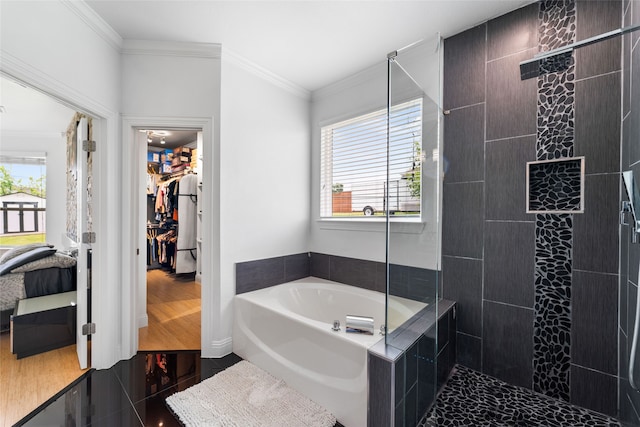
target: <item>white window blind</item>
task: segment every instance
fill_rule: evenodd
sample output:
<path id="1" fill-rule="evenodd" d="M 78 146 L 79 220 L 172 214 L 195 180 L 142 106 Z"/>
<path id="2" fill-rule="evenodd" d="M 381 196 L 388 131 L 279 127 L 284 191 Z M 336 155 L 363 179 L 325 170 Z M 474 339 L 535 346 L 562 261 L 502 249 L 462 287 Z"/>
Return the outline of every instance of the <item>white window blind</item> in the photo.
<path id="1" fill-rule="evenodd" d="M 321 128 L 321 217 L 357 217 L 383 215 L 387 212 L 386 195 L 389 194 L 388 213 L 398 216 L 420 216 L 421 206 L 421 172 L 422 120 L 422 98 L 392 106 L 389 122 L 389 181 L 387 185 L 387 109 L 381 110 L 327 126 Z"/>

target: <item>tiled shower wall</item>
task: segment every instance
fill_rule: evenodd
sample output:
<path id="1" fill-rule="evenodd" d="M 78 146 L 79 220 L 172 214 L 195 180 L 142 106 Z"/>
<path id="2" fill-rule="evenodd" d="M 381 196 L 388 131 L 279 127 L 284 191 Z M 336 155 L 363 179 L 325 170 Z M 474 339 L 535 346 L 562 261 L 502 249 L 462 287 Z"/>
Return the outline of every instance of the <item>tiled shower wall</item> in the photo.
<path id="1" fill-rule="evenodd" d="M 629 354 L 631 349 L 638 288 L 638 266 L 640 262 L 640 244 L 631 244 L 630 228 L 625 226 L 621 228 L 620 243 L 620 316 L 619 329 L 620 359 L 619 363 L 620 371 L 620 403 L 620 416 L 623 421 L 631 422 L 635 425 L 640 425 L 640 393 L 633 391 L 629 385 L 628 376 L 628 368 Z M 622 170 L 633 170 L 635 175 L 636 183 L 640 183 L 640 45 L 638 41 L 640 37 L 640 30 L 623 36 L 623 58 L 622 147 Z M 640 1 L 623 1 L 624 26 L 640 24 Z M 635 364 L 635 372 L 640 372 L 640 362 Z"/>
<path id="2" fill-rule="evenodd" d="M 555 42 L 540 36 L 552 23 L 565 22 L 564 26 L 550 37 L 567 37 L 564 43 L 583 39 L 621 27 L 623 1 L 548 1 L 532 4 L 444 40 L 444 144 L 445 172 L 443 202 L 443 297 L 458 302 L 457 362 L 513 384 L 536 390 L 608 414 L 617 414 L 618 340 L 618 237 L 621 75 L 621 38 L 614 39 L 575 51 L 573 69 L 553 75 L 563 80 L 565 98 L 554 103 L 563 107 L 567 115 L 551 126 L 563 132 L 562 138 L 549 138 L 541 129 L 545 123 L 543 84 L 550 77 L 521 80 L 519 64 Z M 585 156 L 586 174 L 583 214 L 554 216 L 526 214 L 525 162 L 568 156 Z M 563 247 L 567 260 L 563 277 L 545 275 L 544 263 L 562 260 L 553 251 L 561 246 L 551 245 L 552 256 L 545 256 L 535 241 L 546 233 L 571 237 Z M 549 139 L 572 145 L 569 150 L 543 150 Z M 556 324 L 546 324 L 548 306 L 563 313 Z M 550 290 L 561 291 L 549 300 Z"/>

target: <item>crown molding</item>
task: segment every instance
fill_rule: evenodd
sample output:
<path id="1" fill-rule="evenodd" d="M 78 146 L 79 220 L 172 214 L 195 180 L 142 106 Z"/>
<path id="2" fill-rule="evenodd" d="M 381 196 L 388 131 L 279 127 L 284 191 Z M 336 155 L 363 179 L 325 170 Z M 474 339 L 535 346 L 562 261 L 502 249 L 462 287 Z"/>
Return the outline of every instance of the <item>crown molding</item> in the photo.
<path id="1" fill-rule="evenodd" d="M 122 37 L 90 7 L 84 1 L 58 0 L 80 18 L 84 23 L 103 39 L 114 49 L 119 52 L 123 43 Z"/>
<path id="2" fill-rule="evenodd" d="M 386 64 L 386 60 L 371 66 L 338 81 L 316 90 L 311 93 L 311 97 L 312 101 L 317 101 L 348 90 L 376 79 L 386 79 Z"/>
<path id="3" fill-rule="evenodd" d="M 212 43 L 179 42 L 171 41 L 141 40 L 124 39 L 122 46 L 122 54 L 137 55 L 152 55 L 167 56 L 188 57 L 215 58 L 219 59 L 221 56 L 221 45 Z"/>
<path id="4" fill-rule="evenodd" d="M 234 52 L 227 48 L 223 48 L 223 52 L 222 59 L 247 71 L 297 96 L 306 100 L 311 100 L 311 92 L 304 88 L 268 70 Z"/>
<path id="5" fill-rule="evenodd" d="M 67 85 L 59 81 L 48 74 L 34 67 L 2 49 L 0 49 L 0 56 L 2 60 L 0 64 L 0 75 L 22 82 L 32 88 L 46 95 L 54 98 L 59 102 L 73 110 L 81 112 L 97 117 L 111 119 L 117 116 L 117 113 L 100 103 L 80 92 L 75 88 Z"/>
<path id="6" fill-rule="evenodd" d="M 10 130 L 1 130 L 0 134 L 2 138 L 11 139 L 61 139 L 66 138 L 66 132 L 46 131 L 34 131 L 26 130 L 28 131 Z"/>

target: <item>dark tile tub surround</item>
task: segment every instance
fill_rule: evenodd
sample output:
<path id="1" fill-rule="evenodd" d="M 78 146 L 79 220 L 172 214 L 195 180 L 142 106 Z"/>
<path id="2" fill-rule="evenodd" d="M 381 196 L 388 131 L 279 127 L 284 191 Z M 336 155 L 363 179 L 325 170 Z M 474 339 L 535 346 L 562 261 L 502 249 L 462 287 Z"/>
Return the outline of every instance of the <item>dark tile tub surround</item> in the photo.
<path id="1" fill-rule="evenodd" d="M 310 256 L 307 252 L 298 254 L 272 258 L 238 263 L 236 265 L 236 294 L 248 292 L 272 286 L 307 277 L 310 275 Z"/>
<path id="2" fill-rule="evenodd" d="M 576 388 L 594 378 L 608 391 L 617 379 L 624 389 L 618 361 L 618 333 L 612 331 L 620 309 L 621 332 L 627 356 L 629 324 L 635 313 L 626 294 L 637 291 L 635 285 L 625 284 L 619 298 L 613 284 L 618 283 L 618 260 L 619 160 L 640 172 L 640 152 L 637 135 L 640 97 L 640 58 L 640 44 L 620 50 L 621 38 L 575 50 L 568 66 L 535 78 L 520 80 L 518 63 L 540 52 L 622 27 L 623 11 L 628 25 L 640 22 L 640 1 L 539 1 L 444 40 L 444 159 L 442 265 L 443 297 L 457 301 L 458 318 L 457 353 L 459 363 L 513 384 L 525 386 L 568 401 L 611 414 L 613 397 L 593 399 Z M 526 214 L 526 162 L 579 156 L 585 157 L 584 214 Z M 620 400 L 621 412 L 640 412 L 640 399 Z M 630 76 L 622 81 L 621 68 L 628 69 Z M 497 315 L 503 311 L 513 312 L 512 317 Z M 623 145 L 621 157 L 620 142 L 621 120 Z M 631 248 L 621 256 L 633 257 Z M 637 272 L 625 275 L 633 281 Z M 621 105 L 630 111 L 620 114 Z M 632 35 L 622 41 L 633 42 Z M 622 68 L 620 58 L 627 58 Z"/>
<path id="3" fill-rule="evenodd" d="M 386 272 L 385 263 L 346 257 L 311 252 L 272 258 L 236 263 L 236 294 L 248 292 L 311 276 L 329 280 L 379 292 L 386 292 Z M 390 276 L 390 294 L 401 297 L 427 303 L 435 301 L 438 284 L 438 271 L 415 267 L 391 264 L 389 272 Z"/>
<path id="4" fill-rule="evenodd" d="M 385 277 L 385 263 L 311 252 L 311 258 L 310 275 L 321 278 L 380 292 L 386 292 Z M 392 264 L 389 267 L 390 284 L 389 294 L 427 303 L 435 301 L 438 279 L 438 272 L 434 270 L 415 267 Z"/>
<path id="5" fill-rule="evenodd" d="M 387 427 L 393 423 L 397 427 L 413 427 L 433 404 L 438 389 L 443 386 L 455 364 L 456 356 L 456 313 L 454 301 L 440 300 L 437 307 L 438 320 L 436 324 L 436 305 L 430 305 L 408 322 L 402 330 L 395 331 L 387 337 L 387 344 L 383 339 L 368 350 L 369 400 L 368 427 Z"/>

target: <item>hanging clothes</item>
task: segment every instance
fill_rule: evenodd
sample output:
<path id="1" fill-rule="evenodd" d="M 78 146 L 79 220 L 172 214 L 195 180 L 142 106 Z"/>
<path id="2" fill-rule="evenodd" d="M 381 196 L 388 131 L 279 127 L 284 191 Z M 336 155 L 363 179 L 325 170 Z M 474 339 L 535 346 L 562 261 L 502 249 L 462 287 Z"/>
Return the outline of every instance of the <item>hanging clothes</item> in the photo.
<path id="1" fill-rule="evenodd" d="M 176 274 L 189 273 L 195 272 L 197 267 L 197 232 L 196 228 L 197 218 L 197 176 L 194 174 L 187 174 L 180 179 L 179 190 L 177 197 L 177 204 L 179 231 L 177 239 L 176 270 Z"/>

